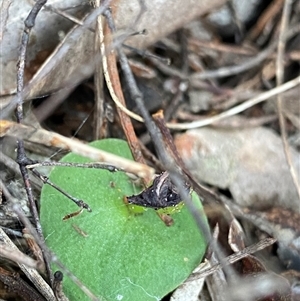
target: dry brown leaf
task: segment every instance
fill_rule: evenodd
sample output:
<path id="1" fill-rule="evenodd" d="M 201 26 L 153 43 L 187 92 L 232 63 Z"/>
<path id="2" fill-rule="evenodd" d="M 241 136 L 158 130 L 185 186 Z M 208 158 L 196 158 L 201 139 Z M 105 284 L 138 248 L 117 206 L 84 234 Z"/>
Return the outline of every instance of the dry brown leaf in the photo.
<path id="1" fill-rule="evenodd" d="M 140 12 L 141 8 L 140 1 L 137 0 L 128 2 L 124 0 L 118 5 L 118 13 L 116 19 L 116 24 L 118 29 L 126 30 L 125 36 L 134 31 L 146 29 L 148 34 L 143 36 L 139 35 L 131 38 L 128 43 L 135 47 L 141 48 L 153 43 L 173 31 L 200 15 L 204 14 L 225 3 L 227 0 L 208 0 L 196 2 L 192 0 L 184 1 L 177 0 L 171 2 L 166 0 L 162 1 L 158 0 L 152 1 L 149 0 L 141 1 L 145 5 L 146 9 L 138 23 L 134 24 L 136 18 Z M 86 29 L 81 31 L 81 35 L 74 40 L 70 39 L 70 32 L 64 40 L 64 44 L 70 44 L 69 51 L 63 53 L 63 56 L 58 56 L 57 51 L 52 57 L 51 67 L 49 71 L 49 57 L 39 72 L 39 77 L 35 76 L 35 81 L 42 80 L 39 93 L 42 94 L 60 88 L 62 82 L 88 59 L 90 58 L 93 50 L 94 33 Z M 23 21 L 27 16 L 33 6 L 29 2 L 20 6 L 18 1 L 13 1 L 12 5 L 5 10 L 8 12 L 8 19 L 4 33 L 1 49 L 1 57 L 0 68 L 5 77 L 2 77 L 1 82 L 0 95 L 14 93 L 16 89 L 16 65 L 19 55 L 18 51 L 24 23 Z M 52 51 L 59 41 L 61 33 L 63 37 L 74 24 L 60 16 L 44 9 L 40 12 L 30 38 L 31 42 L 28 49 L 28 62 L 34 61 L 39 53 L 46 50 Z M 92 8 L 87 5 L 82 6 L 82 1 L 78 0 L 70 0 L 66 1 L 52 1 L 51 5 L 79 18 L 86 12 Z M 30 95 L 35 95 L 38 91 L 35 83 L 33 92 L 30 91 Z M 52 73 L 45 80 L 44 75 L 46 70 Z M 77 10 L 73 9 L 66 9 L 72 7 L 77 7 Z"/>

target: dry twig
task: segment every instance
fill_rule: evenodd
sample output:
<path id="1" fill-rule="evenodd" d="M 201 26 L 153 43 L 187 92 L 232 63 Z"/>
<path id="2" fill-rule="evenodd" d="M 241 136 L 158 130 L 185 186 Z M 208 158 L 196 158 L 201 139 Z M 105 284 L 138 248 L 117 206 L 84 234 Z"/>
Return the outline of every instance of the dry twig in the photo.
<path id="1" fill-rule="evenodd" d="M 250 246 L 238 252 L 231 255 L 226 258 L 220 263 L 213 266 L 207 269 L 205 269 L 196 273 L 194 273 L 186 280 L 188 281 L 192 281 L 212 274 L 216 271 L 220 269 L 225 265 L 229 265 L 234 263 L 248 256 L 249 255 L 259 251 L 275 243 L 277 239 L 271 238 L 267 238 L 262 240 L 256 244 Z"/>
<path id="2" fill-rule="evenodd" d="M 5 135 L 24 139 L 32 142 L 62 149 L 73 152 L 97 162 L 106 162 L 114 165 L 126 171 L 137 175 L 142 178 L 146 177 L 152 178 L 155 172 L 154 169 L 148 166 L 126 159 L 120 157 L 97 149 L 83 143 L 76 139 L 68 138 L 58 134 L 41 129 L 37 129 L 24 125 L 18 124 L 14 122 L 5 120 L 0 120 L 0 135 L 1 137 Z"/>
<path id="3" fill-rule="evenodd" d="M 112 39 L 112 36 L 110 32 L 115 33 L 115 27 L 108 28 L 110 27 L 106 24 L 104 32 L 103 30 L 101 22 L 99 24 L 99 31 L 101 44 L 101 50 L 103 66 L 104 75 L 106 82 L 108 88 L 112 98 L 117 105 L 117 108 L 121 123 L 123 129 L 135 161 L 141 163 L 146 164 L 144 159 L 140 148 L 140 144 L 136 136 L 131 120 L 128 115 L 119 108 L 118 103 L 121 103 L 122 109 L 126 107 L 117 67 L 116 58 L 114 51 L 109 50 Z M 145 181 L 146 183 L 152 180 L 150 178 L 146 178 Z M 116 5 L 112 5 L 112 8 L 116 7 Z"/>

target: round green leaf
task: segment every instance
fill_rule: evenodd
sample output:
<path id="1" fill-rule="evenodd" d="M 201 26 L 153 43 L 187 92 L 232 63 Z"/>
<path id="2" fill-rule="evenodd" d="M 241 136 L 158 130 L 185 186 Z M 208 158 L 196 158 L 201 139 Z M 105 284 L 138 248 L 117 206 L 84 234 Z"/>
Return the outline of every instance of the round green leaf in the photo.
<path id="1" fill-rule="evenodd" d="M 193 270 L 201 261 L 206 248 L 205 239 L 185 206 L 178 212 L 173 214 L 174 224 L 168 227 L 162 222 L 154 210 L 150 209 L 138 215 L 133 213 L 123 201 L 124 196 L 137 194 L 140 190 L 124 172 L 111 172 L 99 169 L 55 167 L 49 176 L 50 180 L 73 196 L 88 203 L 92 209 L 90 213 L 85 210 L 80 214 L 64 221 L 63 217 L 78 210 L 77 206 L 71 201 L 48 185 L 44 185 L 41 196 L 41 204 L 40 217 L 47 245 L 56 253 L 58 257 L 95 295 L 106 300 L 138 301 L 145 300 L 159 300 L 185 280 Z M 107 139 L 90 143 L 95 147 L 121 156 L 125 158 L 132 158 L 128 145 L 125 141 L 114 139 Z M 73 301 L 90 300 L 69 278 L 65 277 L 64 282 L 64 290 L 67 296 Z M 65 156 L 61 161 L 82 163 L 91 161 L 83 157 L 71 153 Z M 206 220 L 199 199 L 194 198 L 199 210 L 199 214 Z"/>

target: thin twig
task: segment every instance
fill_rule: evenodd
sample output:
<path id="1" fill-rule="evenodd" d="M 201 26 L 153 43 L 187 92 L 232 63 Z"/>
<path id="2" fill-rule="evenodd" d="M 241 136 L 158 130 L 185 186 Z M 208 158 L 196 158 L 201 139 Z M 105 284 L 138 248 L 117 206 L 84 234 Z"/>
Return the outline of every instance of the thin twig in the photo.
<path id="1" fill-rule="evenodd" d="M 277 46 L 277 42 L 276 40 L 270 44 L 267 48 L 252 58 L 247 59 L 244 63 L 238 65 L 223 67 L 216 70 L 210 70 L 202 72 L 192 74 L 189 79 L 192 83 L 193 80 L 203 80 L 213 78 L 221 78 L 236 75 L 246 71 L 257 66 L 270 56 Z M 295 30 L 297 31 L 300 30 L 300 26 L 296 26 L 296 29 L 293 29 L 286 34 L 287 38 L 295 34 Z"/>
<path id="2" fill-rule="evenodd" d="M 204 80 L 212 77 L 215 78 L 220 78 L 231 75 L 235 75 L 239 73 L 244 72 L 253 67 L 257 66 L 262 61 L 268 57 L 267 55 L 268 51 L 271 51 L 270 59 L 273 55 L 271 49 L 275 50 L 277 46 L 277 41 L 274 41 L 270 46 L 258 54 L 258 56 L 253 56 L 253 58 L 248 58 L 246 62 L 237 66 L 230 66 L 219 68 L 221 69 L 203 71 L 198 73 L 194 73 L 190 78 L 190 82 L 191 86 L 197 86 L 197 82 L 198 82 L 197 78 Z M 186 75 L 182 74 L 177 70 L 168 67 L 161 64 L 157 64 L 157 66 L 161 71 L 171 75 L 177 76 L 180 78 L 185 79 Z M 296 24 L 294 27 L 289 29 L 286 34 L 286 39 L 289 39 L 300 32 L 300 25 Z"/>
<path id="3" fill-rule="evenodd" d="M 257 104 L 270 98 L 293 88 L 300 84 L 300 75 L 292 80 L 282 85 L 276 87 L 266 92 L 260 94 L 226 111 L 212 117 L 201 119 L 202 120 L 186 123 L 167 123 L 168 128 L 175 130 L 184 130 L 202 127 L 212 124 L 221 120 L 237 114 L 242 112 L 247 109 Z M 112 96 L 115 103 L 119 108 L 129 116 L 134 119 L 140 122 L 144 122 L 143 118 L 137 114 L 129 110 L 124 106 L 122 104 L 119 100 L 117 96 L 113 92 Z"/>
<path id="4" fill-rule="evenodd" d="M 149 166 L 132 161 L 95 148 L 85 144 L 76 139 L 68 138 L 58 134 L 41 129 L 37 129 L 24 125 L 18 124 L 14 122 L 5 120 L 0 120 L 0 137 L 5 135 L 22 138 L 30 141 L 34 143 L 43 144 L 47 146 L 59 148 L 69 151 L 71 151 L 82 156 L 89 158 L 94 161 L 99 162 L 106 162 L 124 170 L 125 171 L 136 175 L 141 178 L 152 178 L 155 172 L 155 170 Z"/>
<path id="5" fill-rule="evenodd" d="M 101 133 L 101 130 L 104 125 L 105 120 L 104 117 L 104 104 L 103 81 L 103 70 L 102 63 L 98 62 L 96 65 L 94 77 L 95 97 L 94 123 L 94 140 L 100 139 L 101 137 L 106 136 Z M 102 27 L 102 17 L 103 16 L 99 15 L 96 21 L 96 25 L 94 41 L 94 45 L 95 57 L 99 57 L 101 53 L 100 48 L 101 50 L 101 42 L 102 44 L 101 37 L 99 32 Z M 100 7 L 100 0 L 95 0 L 93 4 L 96 7 Z"/>
<path id="6" fill-rule="evenodd" d="M 66 12 L 57 8 L 52 5 L 45 5 L 44 7 L 45 9 L 57 14 L 58 15 L 74 23 L 74 24 L 81 25 L 81 26 L 84 25 L 84 22 L 81 22 L 83 21 Z"/>
<path id="7" fill-rule="evenodd" d="M 25 28 L 22 35 L 20 51 L 19 59 L 18 63 L 17 82 L 17 100 L 16 115 L 18 123 L 21 123 L 23 119 L 23 102 L 22 95 L 24 83 L 24 75 L 26 56 L 27 51 L 27 47 L 31 30 L 34 27 L 36 18 L 39 12 L 47 1 L 48 0 L 38 0 L 35 4 L 27 17 L 24 22 Z"/>
<path id="8" fill-rule="evenodd" d="M 191 281 L 206 277 L 212 274 L 226 265 L 229 265 L 234 263 L 248 256 L 249 255 L 259 251 L 275 243 L 277 239 L 271 238 L 266 238 L 253 245 L 250 246 L 238 252 L 231 255 L 224 259 L 222 263 L 219 263 L 207 269 L 205 269 L 196 273 L 194 273 L 185 281 Z"/>
<path id="9" fill-rule="evenodd" d="M 74 197 L 67 192 L 62 189 L 58 186 L 50 181 L 49 178 L 43 175 L 33 168 L 32 170 L 31 168 L 32 173 L 44 183 L 50 186 L 65 196 L 69 199 L 73 201 L 77 206 L 83 209 L 85 209 L 89 212 L 93 211 L 92 210 L 89 205 L 82 200 Z"/>
<path id="10" fill-rule="evenodd" d="M 174 116 L 179 106 L 179 104 L 183 102 L 185 95 L 186 90 L 188 89 L 188 85 L 187 81 L 179 80 L 178 79 L 177 88 L 177 92 L 169 104 L 164 113 L 165 119 L 166 121 L 170 120 L 171 116 Z M 188 50 L 186 33 L 184 29 L 181 29 L 178 34 L 178 39 L 180 40 L 181 48 L 181 70 L 183 74 L 188 74 L 189 68 Z"/>
<path id="11" fill-rule="evenodd" d="M 285 33 L 287 29 L 288 25 L 289 17 L 291 13 L 292 6 L 293 0 L 285 0 L 282 16 L 280 27 L 280 30 L 278 42 L 278 47 L 276 63 L 276 82 L 278 87 L 283 83 L 284 75 L 284 56 L 286 40 L 286 36 Z M 300 185 L 298 177 L 292 161 L 289 145 L 287 140 L 287 136 L 285 118 L 283 114 L 282 96 L 279 94 L 277 97 L 277 103 L 279 122 L 282 140 L 283 142 L 285 156 L 287 161 L 294 184 L 298 194 L 300 200 Z"/>
<path id="12" fill-rule="evenodd" d="M 35 4 L 24 22 L 25 28 L 23 32 L 18 65 L 17 80 L 17 96 L 16 117 L 18 123 L 22 123 L 23 119 L 23 102 L 22 95 L 24 83 L 24 75 L 27 47 L 29 40 L 30 33 L 35 24 L 35 20 L 39 12 L 47 1 L 48 0 L 38 0 Z M 27 163 L 23 141 L 19 139 L 17 142 L 17 159 L 24 182 L 27 195 L 30 206 L 29 206 L 38 232 L 41 238 L 43 238 L 42 230 L 40 225 L 38 213 L 34 199 L 29 179 L 29 174 L 25 167 Z"/>
<path id="13" fill-rule="evenodd" d="M 48 0 L 38 0 L 35 4 L 27 17 L 24 22 L 25 27 L 22 35 L 20 51 L 19 59 L 17 69 L 17 98 L 16 113 L 17 123 L 21 124 L 23 121 L 23 100 L 22 96 L 24 84 L 24 74 L 27 48 L 31 31 L 35 24 L 36 17 L 43 6 Z M 32 161 L 27 158 L 25 151 L 24 144 L 22 137 L 17 140 L 17 162 L 19 165 L 28 199 L 29 206 L 34 222 L 35 227 L 40 239 L 38 240 L 43 242 L 43 238 L 44 239 L 40 222 L 37 208 L 35 200 L 33 194 L 28 171 L 26 168 L 26 164 Z M 51 281 L 51 272 L 49 264 L 47 261 L 47 257 L 43 254 L 44 256 L 45 264 L 49 281 Z M 32 273 L 36 272 L 34 269 Z"/>
<path id="14" fill-rule="evenodd" d="M 101 169 L 105 169 L 111 172 L 121 171 L 125 171 L 124 170 L 113 165 L 109 164 L 95 162 L 91 163 L 83 163 L 63 162 L 57 162 L 46 161 L 42 162 L 36 163 L 29 165 L 25 166 L 29 169 L 31 169 L 43 166 L 48 166 L 48 167 L 52 166 L 59 167 L 59 166 L 64 167 L 88 168 Z"/>
<path id="15" fill-rule="evenodd" d="M 171 61 L 169 58 L 165 58 L 157 55 L 153 53 L 148 50 L 141 50 L 128 45 L 124 43 L 121 45 L 126 49 L 130 50 L 131 52 L 135 53 L 143 58 L 152 58 L 152 59 L 160 61 L 165 64 L 168 65 L 172 62 Z"/>
<path id="16" fill-rule="evenodd" d="M 101 43 L 101 50 L 103 67 L 104 75 L 108 89 L 111 95 L 112 99 L 116 102 L 120 102 L 122 108 L 125 108 L 125 100 L 121 86 L 117 65 L 116 56 L 114 52 L 109 50 L 112 39 L 112 34 L 110 34 L 115 32 L 115 28 L 109 28 L 106 24 L 105 29 L 105 41 L 104 38 L 104 31 L 100 22 L 99 25 L 99 31 Z M 125 134 L 131 151 L 135 161 L 140 163 L 147 164 L 143 157 L 140 147 L 140 144 L 137 137 L 131 120 L 128 115 L 124 112 L 117 106 L 118 115 L 119 115 L 122 127 Z M 145 178 L 144 180 L 146 184 L 151 181 L 151 178 Z M 112 5 L 112 9 L 116 6 Z"/>
<path id="17" fill-rule="evenodd" d="M 230 53 L 240 55 L 248 56 L 252 56 L 256 54 L 258 52 L 254 49 L 249 47 L 244 47 L 240 45 L 236 45 L 230 44 L 220 43 L 220 41 L 213 41 L 215 40 L 209 41 L 201 40 L 192 37 L 188 39 L 188 42 L 189 48 L 192 48 L 192 50 L 210 49 L 219 52 Z"/>
<path id="18" fill-rule="evenodd" d="M 230 109 L 217 115 L 197 121 L 189 123 L 167 123 L 168 127 L 172 129 L 181 130 L 197 128 L 209 125 L 219 121 L 225 118 L 238 114 L 251 107 L 274 96 L 284 92 L 299 85 L 300 85 L 300 75 L 292 80 L 284 84 L 273 89 L 263 93 L 246 101 L 241 104 Z"/>
<path id="19" fill-rule="evenodd" d="M 249 36 L 249 40 L 254 41 L 256 40 L 266 27 L 270 20 L 275 19 L 277 14 L 279 14 L 283 4 L 284 0 L 276 0 L 272 2 L 271 2 L 264 12 L 260 15 L 258 20 L 254 26 L 251 30 L 248 35 Z"/>
<path id="20" fill-rule="evenodd" d="M 220 68 L 216 70 L 210 70 L 202 72 L 192 74 L 190 78 L 191 81 L 198 80 L 204 80 L 214 78 L 221 78 L 229 76 L 237 75 L 238 74 L 246 71 L 257 66 L 263 62 L 268 56 L 270 56 L 276 47 L 274 43 L 267 48 L 251 59 L 247 59 L 244 63 L 238 65 L 225 67 Z"/>

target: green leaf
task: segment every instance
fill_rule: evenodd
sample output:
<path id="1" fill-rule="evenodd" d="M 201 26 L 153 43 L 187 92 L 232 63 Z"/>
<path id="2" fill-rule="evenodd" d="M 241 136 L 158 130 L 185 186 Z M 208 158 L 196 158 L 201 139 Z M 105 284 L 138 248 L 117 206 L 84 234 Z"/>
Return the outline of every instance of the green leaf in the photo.
<path id="1" fill-rule="evenodd" d="M 106 300 L 138 301 L 159 300 L 182 283 L 202 260 L 206 247 L 205 239 L 185 206 L 179 212 L 172 215 L 174 225 L 167 227 L 160 219 L 154 210 L 150 209 L 138 215 L 133 214 L 123 202 L 123 197 L 138 193 L 141 188 L 135 187 L 131 179 L 123 172 L 117 172 L 113 173 L 106 170 L 96 169 L 55 167 L 50 175 L 50 180 L 75 197 L 83 200 L 89 204 L 92 209 L 91 213 L 84 211 L 80 214 L 65 221 L 61 220 L 64 216 L 78 210 L 78 206 L 46 184 L 42 189 L 40 217 L 47 245 L 55 252 L 60 260 L 97 296 Z M 114 139 L 106 139 L 90 143 L 95 147 L 128 158 L 132 158 L 128 145 L 125 141 Z M 71 301 L 89 300 L 79 288 L 69 279 L 64 277 L 64 291 Z M 91 161 L 83 157 L 71 153 L 65 156 L 61 161 L 82 163 Z M 199 213 L 205 219 L 199 199 L 194 198 L 199 208 Z M 80 230 L 84 231 L 88 236 L 80 235 Z"/>

